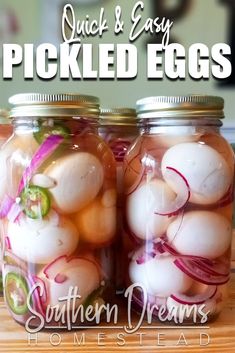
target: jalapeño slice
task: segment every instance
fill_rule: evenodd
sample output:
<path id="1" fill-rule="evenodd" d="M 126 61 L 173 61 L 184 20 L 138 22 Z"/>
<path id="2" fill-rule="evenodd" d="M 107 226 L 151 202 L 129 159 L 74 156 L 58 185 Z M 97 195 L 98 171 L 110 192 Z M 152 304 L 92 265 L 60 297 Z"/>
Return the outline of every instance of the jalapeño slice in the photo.
<path id="1" fill-rule="evenodd" d="M 6 275 L 5 280 L 5 295 L 7 303 L 11 311 L 15 314 L 19 315 L 23 315 L 27 313 L 28 312 L 27 301 L 27 297 L 29 292 L 29 288 L 26 280 L 22 275 L 12 272 L 10 272 Z"/>
<path id="2" fill-rule="evenodd" d="M 39 219 L 47 215 L 50 209 L 50 198 L 47 190 L 44 188 L 35 185 L 31 185 L 24 188 L 20 195 L 21 203 L 23 210 L 24 213 L 29 217 L 33 219 Z"/>
<path id="3" fill-rule="evenodd" d="M 86 310 L 89 305 L 93 305 L 95 301 L 99 299 L 102 295 L 104 290 L 104 287 L 102 286 L 96 289 L 91 293 L 90 293 L 83 304 L 83 305 Z"/>
<path id="4" fill-rule="evenodd" d="M 54 124 L 54 126 L 53 127 L 47 126 L 41 126 L 39 131 L 34 133 L 34 136 L 37 142 L 40 144 L 47 138 L 51 135 L 58 135 L 64 137 L 64 139 L 67 139 L 69 137 L 70 133 L 70 131 L 68 127 L 58 124 Z"/>

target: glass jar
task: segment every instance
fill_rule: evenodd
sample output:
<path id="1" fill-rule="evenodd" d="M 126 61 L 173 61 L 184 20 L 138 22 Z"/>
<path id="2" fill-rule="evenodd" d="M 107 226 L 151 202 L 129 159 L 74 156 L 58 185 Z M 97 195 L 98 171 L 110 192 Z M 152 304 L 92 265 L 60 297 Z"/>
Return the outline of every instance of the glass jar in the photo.
<path id="1" fill-rule="evenodd" d="M 0 148 L 6 140 L 11 136 L 12 132 L 12 127 L 11 123 L 9 119 L 9 111 L 8 111 L 4 109 L 0 109 Z"/>
<path id="2" fill-rule="evenodd" d="M 9 117 L 9 113 L 8 111 L 4 109 L 0 109 L 0 147 L 2 146 L 4 142 L 6 142 L 9 137 L 11 136 L 12 132 L 12 127 L 10 123 Z M 1 236 L 0 239 L 0 293 L 1 295 L 3 290 L 2 285 L 2 255 Z"/>
<path id="3" fill-rule="evenodd" d="M 235 126 L 233 125 L 225 125 L 221 130 L 222 136 L 229 142 L 232 147 L 234 154 L 235 152 Z M 234 260 L 235 262 L 235 201 L 233 204 L 233 234 L 232 245 L 231 258 L 233 262 Z M 233 263 L 232 269 L 233 267 L 234 269 L 234 262 Z"/>
<path id="4" fill-rule="evenodd" d="M 150 322 L 154 318 L 164 322 L 171 321 L 177 324 L 185 323 L 204 323 L 216 317 L 221 311 L 226 299 L 227 284 L 229 280 L 232 225 L 232 211 L 234 162 L 232 150 L 228 143 L 220 134 L 221 120 L 224 116 L 223 112 L 224 102 L 222 98 L 209 96 L 192 95 L 181 97 L 148 97 L 137 102 L 138 117 L 142 124 L 141 136 L 134 142 L 125 159 L 125 214 L 129 232 L 129 241 L 125 248 L 127 267 L 126 285 L 128 289 L 124 295 L 133 300 L 133 308 L 141 312 L 146 311 Z"/>
<path id="5" fill-rule="evenodd" d="M 2 234 L 4 246 L 3 271 L 5 301 L 10 312 L 16 321 L 29 327 L 44 328 L 56 326 L 69 328 L 89 322 L 99 322 L 104 310 L 104 304 L 114 295 L 113 260 L 113 252 L 112 245 L 115 239 L 116 231 L 116 173 L 115 162 L 112 152 L 98 135 L 99 101 L 96 97 L 64 94 L 55 95 L 39 94 L 24 94 L 11 97 L 9 102 L 14 105 L 11 114 L 14 126 L 14 133 L 0 154 L 2 179 L 0 195 L 2 202 L 1 216 L 3 221 Z"/>
<path id="6" fill-rule="evenodd" d="M 116 160 L 117 176 L 117 190 L 118 194 L 117 205 L 117 234 L 119 234 L 118 241 L 116 245 L 116 257 L 117 255 L 116 264 L 117 262 L 116 271 L 116 286 L 117 294 L 123 291 L 125 286 L 123 277 L 124 269 L 124 260 L 123 256 L 120 256 L 122 246 L 120 240 L 120 234 L 123 242 L 125 239 L 125 228 L 123 222 L 123 162 L 126 152 L 133 141 L 138 135 L 139 131 L 137 121 L 136 110 L 128 108 L 103 108 L 101 111 L 101 117 L 100 121 L 99 134 L 107 143 L 113 152 Z"/>

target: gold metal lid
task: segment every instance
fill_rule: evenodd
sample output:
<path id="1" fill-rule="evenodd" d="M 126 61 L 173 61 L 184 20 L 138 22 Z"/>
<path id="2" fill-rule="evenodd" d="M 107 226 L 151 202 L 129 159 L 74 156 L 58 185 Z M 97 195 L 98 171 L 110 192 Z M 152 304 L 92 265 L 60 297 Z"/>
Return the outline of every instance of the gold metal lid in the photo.
<path id="1" fill-rule="evenodd" d="M 115 125 L 136 126 L 138 121 L 137 118 L 136 111 L 135 109 L 127 108 L 101 108 L 100 117 L 100 118 L 101 125 Z"/>
<path id="2" fill-rule="evenodd" d="M 13 96 L 9 99 L 9 103 L 14 106 L 11 111 L 10 116 L 15 118 L 20 117 L 73 117 L 87 115 L 90 117 L 98 118 L 100 111 L 99 104 L 99 100 L 97 97 L 85 95 L 75 94 L 51 94 L 29 93 L 24 94 L 18 94 Z"/>
<path id="3" fill-rule="evenodd" d="M 141 99 L 137 101 L 137 114 L 138 118 L 163 118 L 192 119 L 205 117 L 209 118 L 222 119 L 224 118 L 224 102 L 223 98 L 215 96 L 191 95 L 187 95 L 185 96 L 163 96 L 149 97 Z"/>

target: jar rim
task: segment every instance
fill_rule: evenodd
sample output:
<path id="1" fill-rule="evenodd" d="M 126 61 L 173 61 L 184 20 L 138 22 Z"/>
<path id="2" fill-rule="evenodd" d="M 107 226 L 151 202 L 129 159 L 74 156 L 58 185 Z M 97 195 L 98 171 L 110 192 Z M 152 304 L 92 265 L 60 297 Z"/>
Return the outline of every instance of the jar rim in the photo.
<path id="1" fill-rule="evenodd" d="M 185 95 L 183 96 L 154 96 L 143 98 L 137 101 L 137 116 L 142 119 L 147 118 L 163 118 L 192 119 L 206 117 L 218 119 L 224 119 L 224 99 L 218 96 L 200 95 Z"/>

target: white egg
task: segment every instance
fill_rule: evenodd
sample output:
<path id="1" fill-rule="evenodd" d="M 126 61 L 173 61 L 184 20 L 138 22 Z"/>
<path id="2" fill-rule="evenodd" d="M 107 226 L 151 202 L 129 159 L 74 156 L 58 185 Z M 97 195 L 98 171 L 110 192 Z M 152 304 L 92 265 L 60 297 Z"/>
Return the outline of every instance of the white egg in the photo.
<path id="1" fill-rule="evenodd" d="M 201 256 L 210 259 L 214 259 L 224 254 L 229 247 L 231 242 L 231 237 L 232 229 L 231 225 L 225 217 L 213 212 L 205 211 L 192 211 L 184 214 L 183 218 L 179 217 L 170 224 L 167 230 L 167 237 L 169 242 L 176 250 L 182 254 L 187 255 Z"/>
<path id="2" fill-rule="evenodd" d="M 75 221 L 79 231 L 81 241 L 82 241 L 96 247 L 99 246 L 104 246 L 104 244 L 110 243 L 113 239 L 116 233 L 116 206 L 104 207 L 99 200 L 96 200 L 91 203 L 85 208 L 75 215 Z"/>
<path id="3" fill-rule="evenodd" d="M 130 280 L 134 283 L 139 283 L 146 289 L 147 293 L 153 295 L 162 297 L 169 296 L 173 293 L 177 292 L 182 293 L 186 291 L 190 287 L 192 283 L 192 279 L 190 278 L 176 267 L 174 263 L 175 258 L 171 256 L 163 256 L 159 258 L 154 258 L 142 264 L 138 264 L 135 260 L 130 263 L 129 268 L 129 272 Z"/>
<path id="4" fill-rule="evenodd" d="M 126 208 L 128 225 L 129 225 L 131 231 L 138 237 L 142 239 L 148 239 L 155 238 L 159 236 L 163 235 L 173 218 L 171 217 L 154 214 L 159 210 L 172 203 L 176 196 L 175 194 L 164 181 L 158 180 L 153 180 L 147 183 L 147 181 L 139 187 L 127 198 L 127 206 Z"/>
<path id="5" fill-rule="evenodd" d="M 157 139 L 158 143 L 165 147 L 170 147 L 180 143 L 189 142 L 195 142 L 199 141 L 203 133 L 199 131 L 197 127 L 191 126 L 160 126 L 155 128 L 154 129 L 153 127 L 152 132 L 157 134 Z"/>
<path id="6" fill-rule="evenodd" d="M 59 224 L 56 224 L 53 213 L 49 213 L 49 215 L 42 220 L 31 220 L 24 215 L 15 223 L 9 222 L 8 227 L 8 235 L 13 253 L 20 258 L 28 262 L 43 264 L 45 264 L 62 255 L 71 255 L 77 247 L 79 239 L 78 231 L 75 225 L 67 218 L 63 216 L 59 219 Z"/>
<path id="7" fill-rule="evenodd" d="M 180 192 L 178 185 L 171 180 L 165 173 L 167 167 L 173 167 L 185 177 L 189 185 L 191 193 L 190 202 L 198 204 L 212 204 L 218 201 L 225 195 L 232 183 L 232 174 L 226 161 L 216 150 L 202 143 L 182 143 L 177 145 L 176 145 L 167 150 L 163 157 L 161 167 L 164 179 L 177 194 Z"/>
<path id="8" fill-rule="evenodd" d="M 17 135 L 12 138 L 5 144 L 4 144 L 0 150 L 0 166 L 1 164 L 0 173 L 0 202 L 6 193 L 11 195 L 15 195 L 20 181 L 22 176 L 23 171 L 28 165 L 33 155 L 38 147 L 38 145 L 35 140 L 32 133 L 23 136 Z"/>
<path id="9" fill-rule="evenodd" d="M 32 177 L 31 182 L 34 186 L 35 185 L 45 188 L 51 188 L 56 186 L 56 182 L 51 178 L 43 174 L 36 174 Z"/>
<path id="10" fill-rule="evenodd" d="M 60 158 L 55 161 L 45 170 L 45 174 L 55 180 L 56 186 L 50 189 L 50 193 L 52 194 L 54 206 L 62 213 L 68 214 L 69 213 L 74 213 L 86 206 L 96 197 L 102 186 L 104 178 L 104 173 L 102 165 L 98 158 L 89 153 L 83 152 L 78 152 L 65 157 Z"/>
<path id="11" fill-rule="evenodd" d="M 76 286 L 77 288 L 77 293 L 81 298 L 76 300 L 75 307 L 77 307 L 83 303 L 92 292 L 100 286 L 100 274 L 97 266 L 94 262 L 84 258 L 74 258 L 68 262 L 65 261 L 61 267 L 59 273 L 56 272 L 56 262 L 52 263 L 50 272 L 53 272 L 53 265 L 55 268 L 54 278 L 47 278 L 43 272 L 43 271 L 39 274 L 39 278 L 41 278 L 45 281 L 48 295 L 47 304 L 52 306 L 59 305 L 59 307 L 62 307 L 68 303 L 65 301 L 59 301 L 59 298 L 62 298 L 68 296 L 69 290 L 72 286 L 73 292 Z M 55 280 L 60 276 L 60 280 Z"/>

